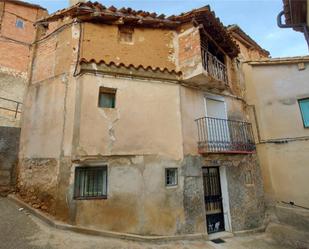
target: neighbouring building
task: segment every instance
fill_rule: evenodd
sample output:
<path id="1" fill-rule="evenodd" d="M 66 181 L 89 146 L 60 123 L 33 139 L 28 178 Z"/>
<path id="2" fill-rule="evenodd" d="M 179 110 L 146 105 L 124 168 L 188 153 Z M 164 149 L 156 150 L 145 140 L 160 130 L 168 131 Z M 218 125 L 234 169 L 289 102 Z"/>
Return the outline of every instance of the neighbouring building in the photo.
<path id="1" fill-rule="evenodd" d="M 245 90 L 239 62 L 239 48 L 226 29 L 208 6 L 176 16 L 167 16 L 124 8 L 106 7 L 98 3 L 79 3 L 41 19 L 36 24 L 38 33 L 34 46 L 33 62 L 31 68 L 31 79 L 24 105 L 18 172 L 18 191 L 21 197 L 36 208 L 43 210 L 68 223 L 97 229 L 143 235 L 179 235 L 188 234 L 203 235 L 224 230 L 234 232 L 263 227 L 264 211 L 263 185 L 255 147 L 255 141 L 249 119 L 251 111 L 244 97 Z M 254 53 L 249 40 L 242 50 L 247 54 L 267 56 L 267 52 L 259 49 Z"/>
<path id="2" fill-rule="evenodd" d="M 20 1 L 12 0 L 0 0 L 0 192 L 6 192 L 12 182 L 13 169 L 17 162 L 18 147 L 20 132 L 20 115 L 22 108 L 23 99 L 28 81 L 28 66 L 30 62 L 30 53 L 31 45 L 35 38 L 36 31 L 34 25 L 35 21 L 47 14 L 46 10 L 40 6 Z"/>
<path id="3" fill-rule="evenodd" d="M 249 105 L 253 107 L 252 119 L 256 124 L 257 149 L 263 176 L 266 201 L 267 207 L 274 207 L 279 220 L 286 223 L 297 227 L 298 231 L 307 231 L 307 243 L 309 243 L 309 192 L 308 183 L 309 169 L 308 165 L 309 159 L 309 75 L 309 56 L 271 59 L 271 58 L 255 61 L 250 61 L 243 64 L 243 71 L 245 76 L 246 88 L 246 99 Z"/>
<path id="4" fill-rule="evenodd" d="M 282 0 L 283 2 L 283 9 L 278 15 L 277 19 L 277 23 L 280 28 L 293 28 L 293 30 L 300 32 L 304 34 L 309 49 L 309 0 Z M 282 22 L 282 17 L 284 16 L 285 18 L 285 23 Z"/>
<path id="5" fill-rule="evenodd" d="M 35 38 L 36 33 L 34 23 L 39 19 L 46 15 L 47 11 L 43 8 L 37 5 L 15 0 L 1 0 L 0 3 L 0 83 L 0 126 L 12 126 L 19 127 L 19 119 L 24 95 L 27 84 L 28 67 L 30 62 L 30 53 L 31 45 Z"/>
<path id="6" fill-rule="evenodd" d="M 243 87 L 246 104 L 255 136 L 258 156 L 263 178 L 265 198 L 268 215 L 267 222 L 279 222 L 287 227 L 274 227 L 272 232 L 283 244 L 287 243 L 300 248 L 307 248 L 309 235 L 309 193 L 307 179 L 309 175 L 308 165 L 309 157 L 308 149 L 309 140 L 309 57 L 268 58 L 269 53 L 260 47 L 235 24 L 227 28 L 240 49 L 239 59 L 240 77 Z M 284 234 L 284 239 L 281 238 L 278 234 Z"/>

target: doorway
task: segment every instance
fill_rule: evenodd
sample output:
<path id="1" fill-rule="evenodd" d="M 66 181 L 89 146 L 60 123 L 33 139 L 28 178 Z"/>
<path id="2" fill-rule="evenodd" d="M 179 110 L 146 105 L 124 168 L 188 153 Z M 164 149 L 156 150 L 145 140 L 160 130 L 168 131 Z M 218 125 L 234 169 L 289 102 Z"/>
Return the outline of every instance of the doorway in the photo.
<path id="1" fill-rule="evenodd" d="M 203 180 L 204 190 L 205 208 L 206 214 L 207 228 L 208 234 L 223 231 L 225 230 L 224 217 L 222 198 L 222 194 L 220 180 L 220 174 L 219 167 L 203 167 Z"/>

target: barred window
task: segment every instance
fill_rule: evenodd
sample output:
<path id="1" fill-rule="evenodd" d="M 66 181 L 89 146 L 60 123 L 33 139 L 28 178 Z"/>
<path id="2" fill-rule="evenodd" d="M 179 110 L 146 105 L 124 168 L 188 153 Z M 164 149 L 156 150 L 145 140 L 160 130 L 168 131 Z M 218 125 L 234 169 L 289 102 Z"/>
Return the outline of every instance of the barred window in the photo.
<path id="1" fill-rule="evenodd" d="M 165 182 L 166 186 L 176 186 L 178 183 L 178 169 L 176 168 L 166 168 L 165 171 L 165 179 L 166 177 Z"/>
<path id="2" fill-rule="evenodd" d="M 107 166 L 100 166 L 98 167 L 88 166 L 86 167 L 77 167 L 75 170 L 75 174 L 74 195 L 74 199 L 103 199 L 107 198 Z"/>

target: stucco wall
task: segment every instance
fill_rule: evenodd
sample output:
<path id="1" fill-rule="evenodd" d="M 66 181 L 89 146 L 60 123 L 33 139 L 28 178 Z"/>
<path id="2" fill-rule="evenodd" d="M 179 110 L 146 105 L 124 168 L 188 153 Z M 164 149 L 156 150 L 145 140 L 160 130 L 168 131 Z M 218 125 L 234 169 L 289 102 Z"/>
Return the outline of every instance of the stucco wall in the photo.
<path id="1" fill-rule="evenodd" d="M 80 80 L 80 120 L 77 121 L 79 126 L 80 131 L 77 135 L 79 139 L 77 155 L 124 155 L 157 154 L 163 155 L 177 160 L 182 158 L 182 142 L 179 89 L 178 85 L 164 82 L 144 81 L 129 79 L 106 78 L 98 76 L 84 75 Z M 117 89 L 116 98 L 116 109 L 98 108 L 99 86 Z"/>
<path id="2" fill-rule="evenodd" d="M 309 140 L 301 141 L 297 139 L 309 136 L 309 130 L 304 128 L 298 103 L 298 99 L 309 97 L 308 79 L 309 77 L 309 64 L 305 62 L 305 70 L 299 70 L 297 63 L 290 62 L 286 64 L 247 65 L 243 65 L 246 78 L 247 98 L 249 104 L 255 105 L 261 140 L 262 143 L 258 145 L 258 152 L 261 162 L 262 171 L 265 183 L 265 191 L 270 201 L 292 201 L 300 205 L 309 206 L 307 181 L 304 177 L 309 174 L 307 164 L 309 157 L 307 151 Z M 287 143 L 276 144 L 270 143 L 270 140 L 286 141 L 288 139 Z"/>
<path id="3" fill-rule="evenodd" d="M 217 92 L 204 91 L 198 90 L 193 88 L 181 87 L 180 92 L 181 102 L 181 106 L 182 128 L 183 133 L 184 155 L 197 155 L 198 153 L 197 144 L 198 140 L 197 125 L 195 120 L 206 116 L 206 109 L 204 100 L 205 96 L 221 96 L 224 100 L 226 104 L 226 110 L 228 119 L 235 120 L 247 120 L 246 111 L 243 106 L 243 102 L 231 96 L 224 96 Z"/>

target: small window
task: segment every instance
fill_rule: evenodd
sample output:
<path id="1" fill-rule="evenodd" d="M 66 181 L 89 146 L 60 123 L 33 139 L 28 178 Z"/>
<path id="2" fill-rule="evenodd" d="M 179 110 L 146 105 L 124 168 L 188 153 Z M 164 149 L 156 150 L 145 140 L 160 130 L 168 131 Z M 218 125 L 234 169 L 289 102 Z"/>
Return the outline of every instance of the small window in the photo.
<path id="1" fill-rule="evenodd" d="M 133 44 L 133 36 L 134 30 L 133 28 L 123 27 L 119 27 L 119 41 L 123 43 L 132 44 Z"/>
<path id="2" fill-rule="evenodd" d="M 16 22 L 16 27 L 20 29 L 23 29 L 24 27 L 24 21 L 20 19 L 17 19 Z"/>
<path id="3" fill-rule="evenodd" d="M 97 167 L 89 166 L 87 167 L 77 167 L 75 170 L 75 174 L 74 195 L 74 199 L 103 199 L 107 198 L 107 166 L 103 166 Z"/>
<path id="4" fill-rule="evenodd" d="M 169 168 L 165 169 L 165 178 L 166 186 L 176 186 L 178 183 L 178 169 L 176 168 Z"/>
<path id="5" fill-rule="evenodd" d="M 116 93 L 116 89 L 107 88 L 103 87 L 100 87 L 99 94 L 98 106 L 102 108 L 115 108 Z"/>
<path id="6" fill-rule="evenodd" d="M 299 104 L 302 117 L 304 127 L 307 128 L 309 128 L 309 98 L 304 99 L 298 100 Z"/>

